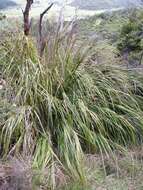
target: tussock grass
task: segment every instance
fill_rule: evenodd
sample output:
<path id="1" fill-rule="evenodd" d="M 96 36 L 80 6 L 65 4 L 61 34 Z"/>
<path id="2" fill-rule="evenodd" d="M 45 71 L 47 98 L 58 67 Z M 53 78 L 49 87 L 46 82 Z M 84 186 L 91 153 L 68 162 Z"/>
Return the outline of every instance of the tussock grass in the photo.
<path id="1" fill-rule="evenodd" d="M 140 142 L 143 134 L 143 116 L 142 107 L 140 103 L 142 99 L 141 94 L 137 93 L 138 89 L 142 92 L 142 87 L 140 80 L 134 81 L 132 77 L 125 71 L 118 68 L 102 66 L 100 68 L 96 67 L 86 66 L 86 62 L 89 56 L 90 49 L 83 46 L 80 48 L 77 47 L 73 28 L 69 25 L 63 26 L 60 23 L 54 33 L 49 35 L 47 44 L 42 58 L 39 57 L 35 42 L 35 39 L 26 38 L 21 34 L 8 40 L 1 45 L 0 52 L 0 63 L 2 66 L 2 74 L 6 81 L 7 85 L 2 98 L 7 101 L 3 106 L 4 113 L 0 115 L 1 119 L 0 135 L 1 153 L 2 157 L 5 158 L 10 155 L 16 155 L 21 154 L 27 156 L 32 156 L 33 167 L 39 169 L 49 167 L 49 179 L 51 179 L 51 187 L 55 187 L 55 178 L 53 174 L 55 169 L 54 163 L 58 163 L 58 167 L 61 167 L 63 171 L 75 180 L 86 181 L 84 167 L 84 153 L 93 153 L 97 152 L 111 154 L 114 148 L 122 149 L 126 146 L 136 144 Z"/>

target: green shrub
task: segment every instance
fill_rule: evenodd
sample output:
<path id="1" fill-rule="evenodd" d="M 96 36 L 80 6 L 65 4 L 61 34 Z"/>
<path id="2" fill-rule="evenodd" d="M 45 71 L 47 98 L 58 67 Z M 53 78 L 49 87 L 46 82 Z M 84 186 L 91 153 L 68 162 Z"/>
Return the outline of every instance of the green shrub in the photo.
<path id="1" fill-rule="evenodd" d="M 128 55 L 128 60 L 130 63 L 134 62 L 138 62 L 139 65 L 141 63 L 143 47 L 142 42 L 143 32 L 142 34 L 143 19 L 142 14 L 138 15 L 137 14 L 136 12 L 133 12 L 129 19 L 129 21 L 122 26 L 121 32 L 119 37 L 119 41 L 117 45 L 118 50 L 120 51 L 123 56 L 124 54 Z M 134 56 L 132 55 L 136 55 L 136 57 Z"/>
<path id="2" fill-rule="evenodd" d="M 118 45 L 119 50 L 122 51 L 129 51 L 127 52 L 134 51 L 138 51 L 142 50 L 141 44 L 142 36 L 138 35 L 141 33 L 142 29 L 142 28 L 139 24 L 135 22 L 129 21 L 129 23 L 125 24 L 122 28 L 120 38 L 121 36 L 121 41 Z"/>

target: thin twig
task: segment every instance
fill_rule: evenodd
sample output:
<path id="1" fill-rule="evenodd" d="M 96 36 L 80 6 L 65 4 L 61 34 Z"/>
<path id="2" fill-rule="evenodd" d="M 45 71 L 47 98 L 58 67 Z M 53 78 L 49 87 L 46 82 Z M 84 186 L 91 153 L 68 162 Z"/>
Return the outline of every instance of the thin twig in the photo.
<path id="1" fill-rule="evenodd" d="M 42 21 L 45 14 L 52 8 L 53 4 L 52 2 L 51 5 L 47 8 L 40 14 L 39 27 L 39 32 L 40 42 L 42 39 Z"/>
<path id="2" fill-rule="evenodd" d="M 44 15 L 51 9 L 54 4 L 55 3 L 51 3 L 49 7 L 44 10 L 40 15 L 39 26 L 39 41 L 40 49 L 39 47 L 40 54 L 40 56 L 41 58 L 46 45 L 46 41 L 43 36 L 42 31 L 42 23 Z"/>

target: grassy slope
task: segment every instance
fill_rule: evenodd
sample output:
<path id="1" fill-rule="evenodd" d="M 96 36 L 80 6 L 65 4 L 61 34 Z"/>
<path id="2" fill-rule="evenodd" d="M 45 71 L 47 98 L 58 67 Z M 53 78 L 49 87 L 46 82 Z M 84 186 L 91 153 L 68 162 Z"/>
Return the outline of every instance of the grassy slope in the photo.
<path id="1" fill-rule="evenodd" d="M 112 13 L 105 13 L 91 17 L 88 18 L 84 20 L 80 20 L 79 22 L 80 36 L 81 39 L 87 39 L 93 42 L 93 46 L 95 47 L 94 51 L 94 55 L 93 57 L 96 62 L 94 63 L 101 63 L 105 64 L 105 63 L 109 64 L 120 65 L 118 64 L 126 65 L 127 62 L 123 61 L 122 57 L 119 57 L 120 53 L 117 49 L 117 45 L 120 41 L 120 36 L 121 30 L 124 25 L 130 21 L 128 20 L 134 17 L 138 20 L 142 18 L 142 13 L 143 13 L 142 9 L 130 9 L 128 10 L 124 10 L 116 11 Z M 136 54 L 136 58 L 140 55 Z M 134 53 L 132 56 L 134 55 L 135 57 Z"/>
<path id="2" fill-rule="evenodd" d="M 91 41 L 94 47 L 94 52 L 93 59 L 97 61 L 98 61 L 98 63 L 117 65 L 121 64 L 121 59 L 117 56 L 118 52 L 116 48 L 116 44 L 122 25 L 128 21 L 128 13 L 124 11 L 116 11 L 118 12 L 110 13 L 105 13 L 100 15 L 96 15 L 92 17 L 90 17 L 84 20 L 80 20 L 79 23 L 80 37 L 78 37 L 82 40 L 87 40 Z"/>
<path id="3" fill-rule="evenodd" d="M 120 10 L 122 11 L 117 11 L 110 13 L 102 13 L 98 15 L 93 16 L 83 20 L 79 20 L 81 33 L 87 36 L 89 36 L 93 31 L 94 35 L 96 31 L 98 38 L 102 40 L 106 38 L 111 40 L 114 37 L 111 35 L 115 35 L 119 33 L 122 25 L 126 22 L 127 22 L 129 14 L 133 11 L 131 10 Z M 107 36 L 103 34 L 108 34 Z"/>
<path id="4" fill-rule="evenodd" d="M 76 0 L 72 2 L 71 5 L 76 6 L 77 6 L 81 9 L 97 10 L 104 9 L 109 9 L 123 7 L 127 7 L 132 5 L 136 6 L 134 5 L 138 6 L 142 5 L 142 1 L 140 0 L 101 0 L 103 1 L 98 0 L 94 1 L 90 0 L 80 0 L 76 1 Z"/>

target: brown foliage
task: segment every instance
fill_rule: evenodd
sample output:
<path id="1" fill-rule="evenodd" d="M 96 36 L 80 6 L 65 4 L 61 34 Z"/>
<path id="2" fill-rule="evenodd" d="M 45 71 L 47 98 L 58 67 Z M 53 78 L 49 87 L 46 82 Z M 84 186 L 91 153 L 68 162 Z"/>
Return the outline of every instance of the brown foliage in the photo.
<path id="1" fill-rule="evenodd" d="M 15 159 L 8 164 L 0 164 L 0 190 L 28 190 L 26 189 L 31 190 L 32 188 L 32 176 L 31 169 L 28 163 Z"/>

